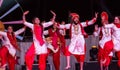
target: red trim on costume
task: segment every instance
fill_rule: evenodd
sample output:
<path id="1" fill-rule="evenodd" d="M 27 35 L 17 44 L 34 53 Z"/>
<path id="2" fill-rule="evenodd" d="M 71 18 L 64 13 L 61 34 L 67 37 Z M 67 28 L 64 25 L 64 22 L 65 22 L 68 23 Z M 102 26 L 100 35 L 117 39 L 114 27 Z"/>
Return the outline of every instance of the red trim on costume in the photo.
<path id="1" fill-rule="evenodd" d="M 115 23 L 116 27 L 119 28 L 120 28 L 120 24 L 119 23 Z"/>
<path id="2" fill-rule="evenodd" d="M 86 26 L 88 26 L 88 20 L 86 20 Z"/>
<path id="3" fill-rule="evenodd" d="M 102 27 L 100 27 L 100 32 L 99 39 L 101 40 L 103 35 L 102 31 Z"/>
<path id="4" fill-rule="evenodd" d="M 93 17 L 93 23 L 97 22 L 96 21 L 95 17 L 94 19 Z"/>
<path id="5" fill-rule="evenodd" d="M 20 48 L 18 47 L 16 38 L 14 34 L 15 33 L 11 33 L 7 32 L 7 36 L 10 42 L 15 49 L 20 50 Z"/>
<path id="6" fill-rule="evenodd" d="M 80 28 L 81 26 L 81 31 L 84 37 L 87 38 L 88 38 L 88 35 L 85 31 L 81 24 L 79 22 Z M 71 35 L 72 23 L 70 26 L 70 32 L 69 30 L 70 35 L 70 39 L 71 37 L 72 33 Z"/>

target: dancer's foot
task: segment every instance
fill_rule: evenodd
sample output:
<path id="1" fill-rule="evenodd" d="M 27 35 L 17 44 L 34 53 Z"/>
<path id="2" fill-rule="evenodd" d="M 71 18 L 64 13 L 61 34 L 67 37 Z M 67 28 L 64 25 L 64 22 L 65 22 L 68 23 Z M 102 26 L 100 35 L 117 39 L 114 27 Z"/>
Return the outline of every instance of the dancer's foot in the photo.
<path id="1" fill-rule="evenodd" d="M 105 64 L 107 60 L 105 58 L 102 62 L 102 64 Z"/>
<path id="2" fill-rule="evenodd" d="M 70 66 L 66 66 L 65 69 L 66 70 L 70 69 Z"/>

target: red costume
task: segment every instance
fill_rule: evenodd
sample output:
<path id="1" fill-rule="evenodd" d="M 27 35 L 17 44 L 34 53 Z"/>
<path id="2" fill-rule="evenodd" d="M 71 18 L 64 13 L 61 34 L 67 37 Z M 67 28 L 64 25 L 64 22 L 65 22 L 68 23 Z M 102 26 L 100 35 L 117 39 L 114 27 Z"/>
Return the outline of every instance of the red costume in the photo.
<path id="1" fill-rule="evenodd" d="M 58 44 L 60 43 L 59 36 L 59 31 L 58 30 L 54 31 L 51 29 L 48 30 L 49 34 L 49 35 L 52 39 L 52 45 L 56 51 L 57 47 L 58 49 L 60 45 Z M 53 62 L 56 70 L 60 70 L 60 48 L 57 52 L 52 54 L 53 56 Z"/>

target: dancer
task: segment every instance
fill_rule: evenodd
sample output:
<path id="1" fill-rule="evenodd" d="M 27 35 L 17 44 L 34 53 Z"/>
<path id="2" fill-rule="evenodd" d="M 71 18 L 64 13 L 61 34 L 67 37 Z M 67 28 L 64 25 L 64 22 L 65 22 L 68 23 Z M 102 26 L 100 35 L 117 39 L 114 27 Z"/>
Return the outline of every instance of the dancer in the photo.
<path id="1" fill-rule="evenodd" d="M 112 58 L 113 54 L 112 50 L 113 52 L 113 45 L 112 36 L 112 32 L 111 28 L 105 28 L 105 24 L 106 26 L 109 22 L 108 21 L 108 14 L 106 12 L 102 12 L 101 15 L 101 19 L 102 27 L 99 27 L 98 29 L 98 25 L 95 25 L 95 30 L 94 35 L 97 36 L 99 35 L 100 39 L 99 44 L 98 59 L 98 60 L 100 63 L 100 70 L 108 70 L 108 67 Z"/>
<path id="2" fill-rule="evenodd" d="M 53 58 L 53 62 L 55 67 L 55 70 L 60 70 L 60 47 L 59 49 L 60 45 L 60 41 L 59 34 L 60 36 L 59 29 L 57 27 L 57 22 L 55 22 L 52 27 L 52 28 L 49 29 L 45 31 L 44 32 L 45 35 L 49 35 L 50 38 L 51 36 L 52 43 L 51 43 L 54 49 L 57 50 L 57 51 L 52 54 Z M 51 52 L 51 51 L 50 49 L 48 54 L 52 53 Z"/>
<path id="3" fill-rule="evenodd" d="M 1 63 L 2 61 L 1 67 L 5 67 L 6 66 L 6 62 L 8 62 L 9 70 L 15 70 L 16 58 L 16 51 L 19 50 L 20 52 L 20 49 L 17 44 L 16 36 L 20 34 L 25 31 L 25 27 L 24 27 L 21 29 L 15 32 L 13 32 L 13 30 L 12 26 L 8 26 L 8 28 L 7 32 L 0 31 L 0 35 L 3 37 L 1 39 L 3 43 L 2 48 L 0 48 L 0 53 Z"/>
<path id="4" fill-rule="evenodd" d="M 117 15 L 114 19 L 114 23 L 105 25 L 106 28 L 110 28 L 113 29 L 112 37 L 114 45 L 114 50 L 116 51 L 118 59 L 118 66 L 120 69 L 120 45 L 119 47 L 120 43 L 120 17 L 118 16 Z"/>
<path id="5" fill-rule="evenodd" d="M 28 11 L 24 12 L 23 15 L 24 25 L 25 25 L 30 28 L 32 29 L 33 35 L 33 43 L 28 50 L 25 56 L 25 60 L 27 68 L 27 70 L 32 70 L 32 66 L 34 59 L 35 54 L 39 55 L 39 70 L 45 70 L 46 69 L 46 65 L 47 53 L 47 47 L 44 40 L 43 39 L 43 28 L 47 27 L 53 24 L 56 16 L 56 15 L 52 10 L 51 12 L 53 15 L 53 17 L 51 21 L 46 23 L 41 24 L 39 19 L 40 18 L 36 17 L 32 20 L 33 24 L 30 23 L 26 21 L 25 16 L 30 12 Z"/>
<path id="6" fill-rule="evenodd" d="M 80 63 L 80 70 L 83 70 L 83 66 L 85 55 L 85 42 L 83 34 L 85 34 L 83 32 L 83 28 L 93 24 L 96 22 L 97 16 L 97 12 L 95 15 L 95 19 L 94 17 L 91 21 L 85 22 L 80 22 L 79 19 L 79 15 L 75 13 L 71 13 L 70 16 L 71 14 L 71 21 L 72 19 L 71 24 L 61 25 L 59 25 L 59 28 L 63 28 L 70 29 L 70 32 L 71 42 L 68 48 L 67 57 L 66 55 L 67 59 L 67 65 L 65 69 L 69 69 L 70 67 L 70 53 L 74 55 L 79 63 Z"/>

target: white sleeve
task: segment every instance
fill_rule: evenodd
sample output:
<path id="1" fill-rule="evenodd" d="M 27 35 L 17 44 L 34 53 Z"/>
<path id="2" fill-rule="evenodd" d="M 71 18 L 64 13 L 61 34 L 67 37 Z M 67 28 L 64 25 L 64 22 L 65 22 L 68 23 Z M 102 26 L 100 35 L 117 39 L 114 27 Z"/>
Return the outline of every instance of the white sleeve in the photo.
<path id="1" fill-rule="evenodd" d="M 25 30 L 25 28 L 22 28 L 20 29 L 16 31 L 15 30 L 15 34 L 16 36 L 24 32 Z"/>
<path id="2" fill-rule="evenodd" d="M 88 21 L 84 22 L 81 23 L 82 27 L 86 27 L 95 23 L 96 22 L 96 18 L 93 18 L 93 19 L 87 22 Z"/>
<path id="3" fill-rule="evenodd" d="M 47 30 L 43 31 L 44 36 L 45 35 L 48 35 L 49 34 L 48 30 Z"/>
<path id="4" fill-rule="evenodd" d="M 70 29 L 70 25 L 72 24 L 66 24 L 64 25 L 59 25 L 59 28 L 64 29 L 64 28 L 69 29 Z"/>
<path id="5" fill-rule="evenodd" d="M 33 24 L 28 22 L 25 22 L 24 25 L 32 29 L 33 31 Z"/>
<path id="6" fill-rule="evenodd" d="M 0 35 L 5 36 L 6 34 L 6 32 L 4 32 L 0 31 Z"/>
<path id="7" fill-rule="evenodd" d="M 87 27 L 87 26 L 86 22 L 81 22 L 80 25 L 81 23 L 82 27 Z"/>
<path id="8" fill-rule="evenodd" d="M 114 27 L 114 24 L 107 24 L 106 23 L 105 28 L 110 28 Z"/>
<path id="9" fill-rule="evenodd" d="M 53 22 L 51 21 L 47 22 L 42 24 L 44 28 L 47 27 L 51 26 L 52 24 L 53 26 Z"/>

